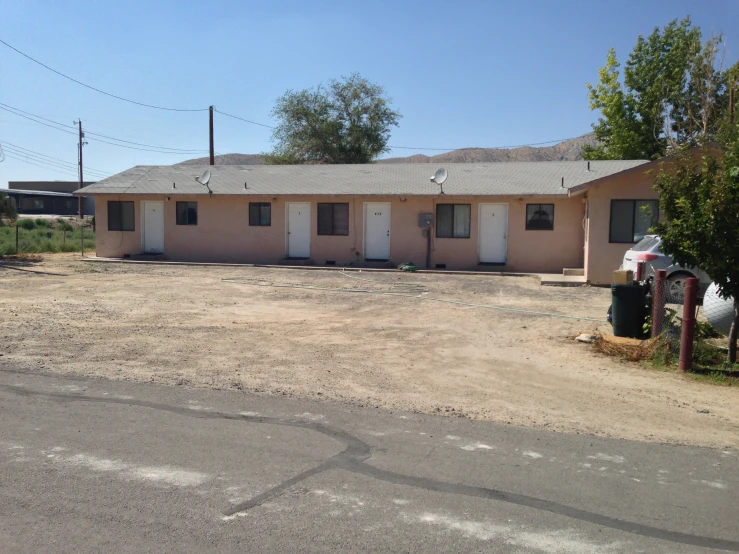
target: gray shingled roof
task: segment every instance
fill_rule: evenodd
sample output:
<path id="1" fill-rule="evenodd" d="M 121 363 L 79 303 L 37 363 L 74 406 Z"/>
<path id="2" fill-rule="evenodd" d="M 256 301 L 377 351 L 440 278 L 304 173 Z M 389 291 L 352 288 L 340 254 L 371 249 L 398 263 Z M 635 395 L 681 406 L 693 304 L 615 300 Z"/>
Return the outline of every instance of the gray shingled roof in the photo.
<path id="1" fill-rule="evenodd" d="M 440 187 L 429 180 L 438 166 L 431 164 L 365 164 L 360 165 L 304 165 L 282 166 L 255 165 L 191 166 L 138 166 L 81 189 L 76 194 L 88 195 L 101 194 L 188 194 L 207 194 L 208 190 L 194 180 L 208 168 L 213 173 L 209 185 L 215 195 L 437 195 Z M 552 195 L 567 194 L 568 189 L 648 162 L 642 160 L 630 161 L 590 161 L 590 172 L 585 161 L 542 162 L 457 163 L 442 164 L 448 171 L 448 178 L 444 185 L 444 192 L 449 195 Z"/>

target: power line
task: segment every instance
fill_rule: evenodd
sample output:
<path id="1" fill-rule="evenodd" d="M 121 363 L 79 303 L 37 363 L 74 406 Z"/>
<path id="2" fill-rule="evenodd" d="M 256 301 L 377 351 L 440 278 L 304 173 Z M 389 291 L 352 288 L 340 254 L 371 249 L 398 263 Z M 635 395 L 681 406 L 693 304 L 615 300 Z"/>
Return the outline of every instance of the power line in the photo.
<path id="1" fill-rule="evenodd" d="M 177 151 L 184 153 L 191 154 L 206 152 L 208 150 L 196 150 L 188 149 L 172 148 L 141 143 L 120 139 L 92 132 L 88 130 L 84 130 L 86 135 L 91 135 L 106 138 L 120 142 L 141 146 L 153 148 L 159 148 L 168 150 Z"/>
<path id="2" fill-rule="evenodd" d="M 48 165 L 42 165 L 38 163 L 33 162 L 23 158 L 17 157 L 9 153 L 6 153 L 7 158 L 8 157 L 22 162 L 49 170 L 65 173 L 68 175 L 77 176 L 78 174 L 69 170 L 64 170 L 59 168 L 47 166 Z"/>
<path id="3" fill-rule="evenodd" d="M 179 151 L 161 150 L 144 148 L 132 146 L 128 146 L 124 144 L 119 144 L 97 138 L 89 139 L 92 141 L 103 143 L 119 147 L 124 148 L 141 151 L 159 153 L 163 154 L 186 155 L 191 155 L 199 153 L 207 152 L 207 150 L 189 151 Z M 89 133 L 85 130 L 86 135 Z"/>
<path id="4" fill-rule="evenodd" d="M 27 112 L 6 104 L 0 103 L 0 109 L 54 129 L 77 136 L 78 133 L 68 130 L 73 126 L 68 126 L 58 122 Z M 189 150 L 165 147 L 151 146 L 151 148 L 143 148 L 119 144 L 97 138 L 91 140 L 129 149 L 167 154 L 177 154 L 181 155 L 188 154 L 196 154 L 208 151 L 206 150 Z M 121 142 L 128 142 L 132 144 L 141 144 L 93 133 L 88 133 L 98 136 L 104 136 L 113 140 Z"/>
<path id="5" fill-rule="evenodd" d="M 389 148 L 398 149 L 422 150 L 441 151 L 448 151 L 465 149 L 469 150 L 492 149 L 506 149 L 530 146 L 539 146 L 549 144 L 564 142 L 564 141 L 580 137 L 569 137 L 571 138 L 560 139 L 536 143 L 532 143 L 512 145 L 481 147 L 443 148 L 420 147 L 398 146 L 388 145 Z"/>
<path id="6" fill-rule="evenodd" d="M 261 123 L 253 121 L 230 114 L 221 111 L 217 109 L 215 109 L 216 112 L 222 115 L 236 119 L 247 123 L 267 128 L 274 129 L 275 127 Z"/>
<path id="7" fill-rule="evenodd" d="M 69 134 L 78 135 L 70 130 L 54 126 L 44 122 L 22 114 L 23 113 L 17 113 L 7 108 L 3 107 L 5 105 L 0 105 L 0 109 L 1 109 L 13 114 L 46 126 Z M 55 122 L 54 124 L 62 127 L 66 127 L 64 125 Z"/>
<path id="8" fill-rule="evenodd" d="M 12 149 L 21 151 L 21 153 L 27 153 L 31 155 L 37 156 L 69 165 L 76 168 L 77 164 L 73 162 L 69 162 L 65 160 L 46 155 L 14 144 L 4 140 L 0 140 L 0 144 L 6 145 Z M 112 173 L 94 168 L 85 166 L 86 171 L 100 174 L 111 175 Z"/>
<path id="9" fill-rule="evenodd" d="M 28 59 L 52 72 L 80 85 L 97 92 L 129 103 L 145 107 L 167 111 L 184 112 L 194 112 L 207 111 L 209 108 L 197 109 L 188 109 L 172 108 L 152 105 L 136 101 L 107 92 L 82 82 L 61 72 L 54 69 L 19 50 L 1 39 L 0 42 L 9 48 Z"/>
<path id="10" fill-rule="evenodd" d="M 21 158 L 26 161 L 31 161 L 50 166 L 56 169 L 68 171 L 76 171 L 76 168 L 65 163 L 57 162 L 52 160 L 48 160 L 36 155 L 14 149 L 6 145 L 7 152 Z"/>
<path id="11" fill-rule="evenodd" d="M 400 146 L 387 145 L 389 148 L 398 149 L 419 150 L 442 151 L 448 151 L 464 149 L 503 149 L 516 148 L 530 146 L 538 146 L 562 142 L 576 137 L 572 137 L 568 138 L 552 140 L 543 142 L 522 144 L 484 147 L 443 148 Z M 222 115 L 229 117 L 251 124 L 260 126 L 271 129 L 275 129 L 275 127 L 243 118 L 214 109 L 216 112 Z"/>
<path id="12" fill-rule="evenodd" d="M 66 171 L 77 171 L 77 169 L 61 163 L 48 160 L 24 152 L 8 149 L 8 153 L 21 158 L 26 161 L 30 161 L 52 167 L 55 169 Z M 107 175 L 92 172 L 89 174 L 97 179 L 102 179 L 107 178 Z"/>

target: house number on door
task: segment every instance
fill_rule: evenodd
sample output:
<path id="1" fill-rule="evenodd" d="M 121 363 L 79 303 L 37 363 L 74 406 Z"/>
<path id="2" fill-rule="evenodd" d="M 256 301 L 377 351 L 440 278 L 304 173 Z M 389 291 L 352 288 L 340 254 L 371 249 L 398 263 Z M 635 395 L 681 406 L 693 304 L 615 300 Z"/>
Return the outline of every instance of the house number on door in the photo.
<path id="1" fill-rule="evenodd" d="M 374 212 L 376 213 L 373 215 L 379 216 L 383 214 L 380 212 Z"/>

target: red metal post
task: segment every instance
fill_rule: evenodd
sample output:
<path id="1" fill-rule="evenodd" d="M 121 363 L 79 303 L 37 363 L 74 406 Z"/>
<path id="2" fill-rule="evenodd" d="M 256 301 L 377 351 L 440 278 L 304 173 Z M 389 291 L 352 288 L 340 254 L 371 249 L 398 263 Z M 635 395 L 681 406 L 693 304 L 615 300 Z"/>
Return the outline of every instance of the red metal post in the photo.
<path id="1" fill-rule="evenodd" d="M 692 365 L 693 343 L 696 317 L 696 310 L 698 287 L 698 279 L 694 278 L 687 278 L 684 291 L 684 302 L 683 315 L 679 361 L 679 369 L 683 371 L 687 371 L 691 369 Z"/>
<path id="2" fill-rule="evenodd" d="M 637 262 L 637 267 L 635 280 L 640 283 L 643 279 L 644 270 L 645 262 L 641 261 L 642 262 Z"/>
<path id="3" fill-rule="evenodd" d="M 661 333 L 664 317 L 665 303 L 666 297 L 665 299 L 666 270 L 657 270 L 655 279 L 653 299 L 652 328 L 652 338 L 656 337 Z"/>

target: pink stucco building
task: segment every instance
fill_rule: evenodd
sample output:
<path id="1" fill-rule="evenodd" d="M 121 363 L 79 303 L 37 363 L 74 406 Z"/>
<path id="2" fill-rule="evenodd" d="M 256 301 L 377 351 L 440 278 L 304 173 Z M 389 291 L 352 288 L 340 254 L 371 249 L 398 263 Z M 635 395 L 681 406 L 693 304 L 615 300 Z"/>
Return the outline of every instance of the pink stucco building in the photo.
<path id="1" fill-rule="evenodd" d="M 274 264 L 294 262 L 335 265 L 412 264 L 439 269 L 472 270 L 491 266 L 503 271 L 549 273 L 578 268 L 592 284 L 608 284 L 625 251 L 644 234 L 652 222 L 641 207 L 648 206 L 656 217 L 657 199 L 647 172 L 656 162 L 637 161 L 553 162 L 445 164 L 449 176 L 442 188 L 429 179 L 438 167 L 425 164 L 319 165 L 295 166 L 138 166 L 82 189 L 77 194 L 95 197 L 98 257 L 127 257 L 143 253 L 162 254 L 169 260 L 182 261 Z M 195 180 L 208 168 L 212 175 L 207 187 Z"/>

